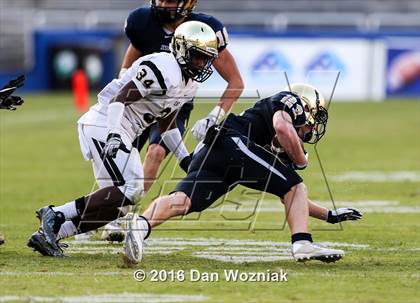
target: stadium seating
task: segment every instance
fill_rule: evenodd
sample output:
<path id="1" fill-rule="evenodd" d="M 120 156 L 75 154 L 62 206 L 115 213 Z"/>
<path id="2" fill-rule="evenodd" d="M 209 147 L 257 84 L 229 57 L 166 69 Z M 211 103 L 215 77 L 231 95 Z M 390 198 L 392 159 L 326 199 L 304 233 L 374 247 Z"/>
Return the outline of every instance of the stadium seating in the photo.
<path id="1" fill-rule="evenodd" d="M 333 1 L 328 0 L 213 0 L 211 1 L 199 1 L 198 10 L 212 14 L 222 20 L 231 30 L 237 28 L 282 31 L 293 29 L 305 30 L 322 29 L 346 29 L 366 32 L 392 28 L 415 28 L 420 26 L 420 2 L 416 0 L 354 0 L 350 1 L 342 0 Z M 127 12 L 142 4 L 148 5 L 148 0 L 139 1 L 127 0 L 29 0 L 1 0 L 0 5 L 0 29 L 0 51 L 2 55 L 0 59 L 0 66 L 3 71 L 13 67 L 24 68 L 31 65 L 31 58 L 28 54 L 31 50 L 31 34 L 35 28 L 86 28 L 105 27 L 118 29 L 122 28 Z"/>

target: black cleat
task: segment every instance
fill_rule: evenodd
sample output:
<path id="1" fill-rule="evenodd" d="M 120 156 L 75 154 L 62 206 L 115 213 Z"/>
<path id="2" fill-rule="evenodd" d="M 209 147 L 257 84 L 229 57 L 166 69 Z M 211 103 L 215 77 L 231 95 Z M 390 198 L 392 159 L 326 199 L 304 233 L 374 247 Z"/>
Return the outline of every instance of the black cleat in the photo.
<path id="1" fill-rule="evenodd" d="M 47 242 L 56 250 L 60 249 L 58 245 L 56 240 L 58 232 L 61 226 L 65 221 L 63 213 L 59 212 L 54 212 L 51 206 L 47 206 L 36 211 L 36 215 L 41 222 L 41 227 L 42 233 Z"/>
<path id="2" fill-rule="evenodd" d="M 56 241 L 54 244 L 56 244 L 53 246 L 47 241 L 45 235 L 40 231 L 36 231 L 38 232 L 33 233 L 29 240 L 28 241 L 27 246 L 40 253 L 44 256 L 60 257 L 64 257 L 64 255 L 63 251 Z"/>
<path id="3" fill-rule="evenodd" d="M 3 234 L 0 233 L 0 245 L 4 244 L 5 243 L 5 239 L 3 235 Z"/>

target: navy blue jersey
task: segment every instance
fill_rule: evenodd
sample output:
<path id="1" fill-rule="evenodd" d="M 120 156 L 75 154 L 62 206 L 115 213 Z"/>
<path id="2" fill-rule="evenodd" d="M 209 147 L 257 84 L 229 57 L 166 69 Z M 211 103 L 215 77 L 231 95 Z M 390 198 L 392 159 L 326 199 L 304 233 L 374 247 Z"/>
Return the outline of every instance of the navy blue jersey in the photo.
<path id="1" fill-rule="evenodd" d="M 243 135 L 247 137 L 252 141 L 262 146 L 270 143 L 275 134 L 275 131 L 273 127 L 273 115 L 280 110 L 285 112 L 290 115 L 294 127 L 297 129 L 305 124 L 306 118 L 304 111 L 304 107 L 298 95 L 288 92 L 282 92 L 256 102 L 254 106 L 248 109 L 239 115 L 231 114 L 228 116 L 224 125 L 226 128 L 233 129 L 240 132 Z"/>
<path id="2" fill-rule="evenodd" d="M 157 52 L 170 52 L 169 47 L 173 34 L 174 33 L 167 33 L 157 19 L 150 7 L 140 7 L 130 13 L 126 21 L 125 32 L 132 45 L 144 55 L 145 55 Z M 218 41 L 218 48 L 219 52 L 226 48 L 228 41 L 228 35 L 226 29 L 222 23 L 214 17 L 200 13 L 191 13 L 187 16 L 186 21 L 200 21 L 207 24 L 215 31 Z"/>

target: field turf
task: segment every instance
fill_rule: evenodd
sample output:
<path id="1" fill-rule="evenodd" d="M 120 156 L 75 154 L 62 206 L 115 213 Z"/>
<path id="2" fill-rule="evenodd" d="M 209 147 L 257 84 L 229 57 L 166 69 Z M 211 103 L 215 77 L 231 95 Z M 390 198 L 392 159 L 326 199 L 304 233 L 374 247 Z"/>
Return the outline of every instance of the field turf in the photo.
<path id="1" fill-rule="evenodd" d="M 420 302 L 420 241 L 419 237 L 420 217 L 420 102 L 395 100 L 382 103 L 333 103 L 330 109 L 330 121 L 326 135 L 317 148 L 336 206 L 352 205 L 365 211 L 363 221 L 332 225 L 311 219 L 314 240 L 346 250 L 345 259 L 333 264 L 324 264 L 317 261 L 301 264 L 290 259 L 289 248 L 290 234 L 284 224 L 284 212 L 274 196 L 264 195 L 239 187 L 229 195 L 224 203 L 202 214 L 171 221 L 152 232 L 143 263 L 131 269 L 121 261 L 121 244 L 102 244 L 97 233 L 92 243 L 69 241 L 68 257 L 61 259 L 43 257 L 26 247 L 26 241 L 39 224 L 33 210 L 48 204 L 59 204 L 88 193 L 95 187 L 90 164 L 82 159 L 79 149 L 76 122 L 78 116 L 73 108 L 71 96 L 62 94 L 26 95 L 26 103 L 15 112 L 0 112 L 0 230 L 6 241 L 0 248 L 0 302 L 275 302 Z M 310 166 L 302 174 L 312 199 L 332 208 L 332 202 L 313 147 L 309 146 Z M 160 193 L 168 193 L 183 173 L 169 157 L 166 167 L 155 186 L 142 200 L 140 206 L 143 210 Z M 223 272 L 231 269 L 246 272 L 287 272 L 287 282 L 225 282 Z M 138 268 L 149 274 L 152 270 L 185 271 L 185 281 L 150 281 L 150 275 L 142 282 L 135 281 L 133 274 Z M 218 282 L 191 282 L 191 269 L 221 274 Z M 212 108 L 213 103 L 196 104 L 189 126 Z M 248 105 L 244 103 L 235 106 L 235 112 L 239 112 Z M 194 141 L 189 135 L 187 139 L 189 149 L 193 149 Z"/>

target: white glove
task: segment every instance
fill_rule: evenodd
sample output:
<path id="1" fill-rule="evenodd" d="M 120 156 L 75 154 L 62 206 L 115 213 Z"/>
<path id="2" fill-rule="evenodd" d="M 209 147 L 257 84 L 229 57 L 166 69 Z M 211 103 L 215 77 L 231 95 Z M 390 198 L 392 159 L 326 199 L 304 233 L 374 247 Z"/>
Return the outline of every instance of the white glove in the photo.
<path id="1" fill-rule="evenodd" d="M 102 158 L 109 157 L 116 158 L 116 157 L 118 150 L 122 150 L 123 152 L 130 153 L 130 152 L 122 141 L 120 134 L 110 133 L 107 138 L 107 139 L 106 143 L 102 151 L 101 156 Z"/>
<path id="2" fill-rule="evenodd" d="M 191 130 L 193 135 L 196 139 L 198 141 L 199 141 L 203 140 L 206 134 L 208 129 L 212 126 L 216 124 L 217 120 L 222 118 L 225 114 L 224 110 L 219 106 L 216 106 L 209 114 L 207 117 L 197 121 Z"/>

